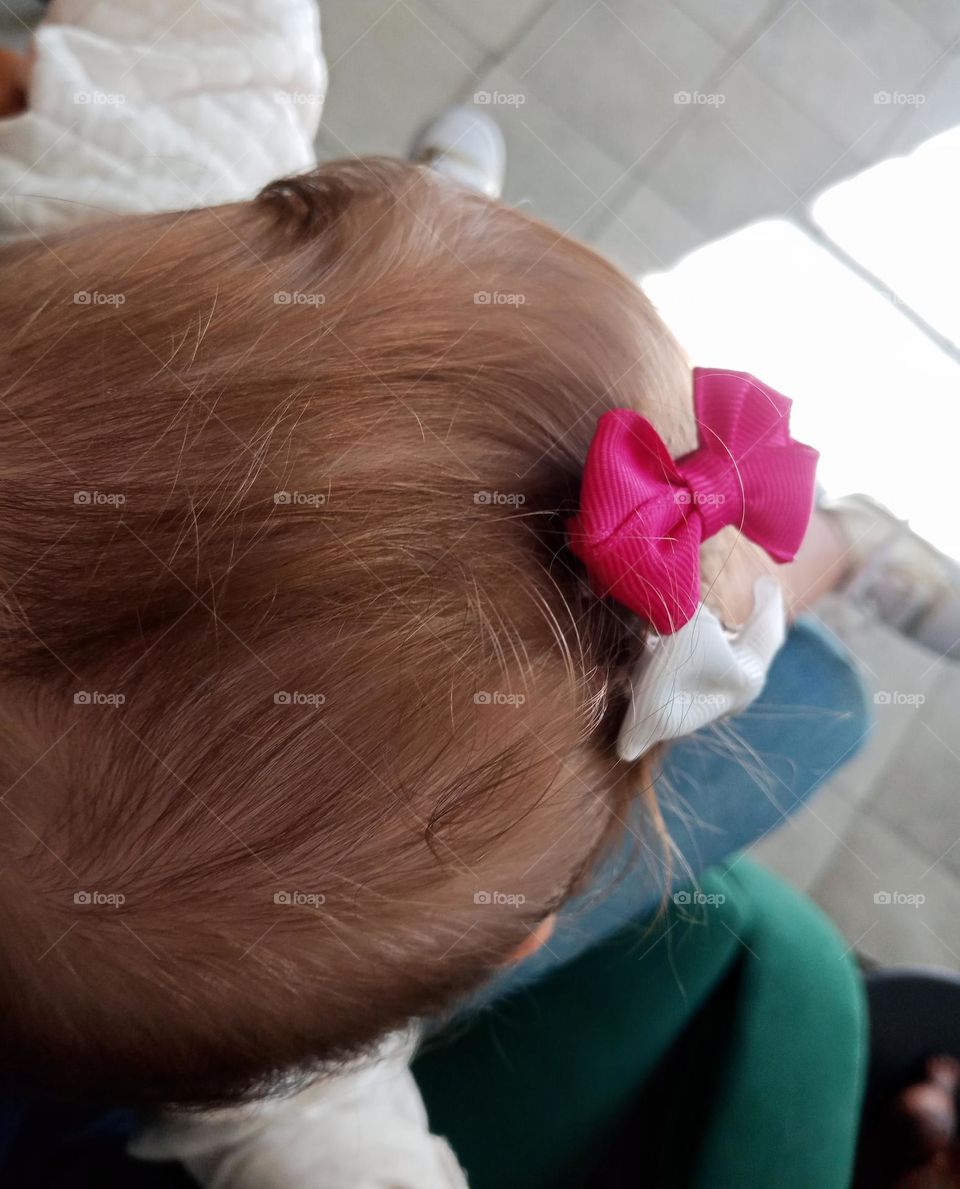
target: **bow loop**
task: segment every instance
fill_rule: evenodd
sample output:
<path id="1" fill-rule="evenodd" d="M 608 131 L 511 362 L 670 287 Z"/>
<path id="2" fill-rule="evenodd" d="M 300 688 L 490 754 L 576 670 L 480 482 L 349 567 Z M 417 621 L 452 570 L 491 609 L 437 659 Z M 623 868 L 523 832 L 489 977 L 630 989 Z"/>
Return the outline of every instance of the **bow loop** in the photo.
<path id="1" fill-rule="evenodd" d="M 743 710 L 761 693 L 771 662 L 785 639 L 784 605 L 779 585 L 767 576 L 754 583 L 754 607 L 746 623 L 735 633 L 725 631 L 718 617 L 705 606 L 676 633 L 649 641 L 643 654 L 636 660 L 631 678 L 631 700 L 617 740 L 618 755 L 629 762 L 637 759 L 657 743 L 689 735 L 718 718 Z"/>

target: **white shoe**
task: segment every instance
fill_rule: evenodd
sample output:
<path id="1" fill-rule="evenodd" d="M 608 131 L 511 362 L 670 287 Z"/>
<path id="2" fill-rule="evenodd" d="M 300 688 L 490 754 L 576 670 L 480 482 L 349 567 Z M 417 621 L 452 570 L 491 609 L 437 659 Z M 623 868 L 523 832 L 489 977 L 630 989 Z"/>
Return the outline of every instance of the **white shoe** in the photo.
<path id="1" fill-rule="evenodd" d="M 840 592 L 873 612 L 880 620 L 944 657 L 960 661 L 960 566 L 910 529 L 908 525 L 882 505 L 864 495 L 853 495 L 819 505 L 824 513 L 835 517 L 850 546 L 851 568 Z"/>
<path id="2" fill-rule="evenodd" d="M 460 105 L 449 109 L 428 125 L 415 142 L 411 155 L 412 160 L 425 164 L 465 186 L 492 198 L 501 197 L 504 179 L 506 155 L 503 137 L 497 124 L 488 114 L 468 105 Z"/>

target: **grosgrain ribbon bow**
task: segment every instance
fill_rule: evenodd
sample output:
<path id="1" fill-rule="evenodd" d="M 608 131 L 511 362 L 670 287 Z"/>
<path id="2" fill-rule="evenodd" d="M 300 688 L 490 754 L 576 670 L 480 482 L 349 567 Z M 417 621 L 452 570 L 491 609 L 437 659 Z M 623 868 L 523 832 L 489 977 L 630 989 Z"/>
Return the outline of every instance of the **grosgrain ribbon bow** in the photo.
<path id="1" fill-rule="evenodd" d="M 601 417 L 589 449 L 581 489 L 579 514 L 567 525 L 570 548 L 584 564 L 597 592 L 614 598 L 650 622 L 660 633 L 675 632 L 690 619 L 700 602 L 700 544 L 727 525 L 735 525 L 779 563 L 792 560 L 804 536 L 812 509 L 817 451 L 792 439 L 787 428 L 791 401 L 745 372 L 694 368 L 694 404 L 700 446 L 676 461 L 650 422 L 630 409 L 614 409 Z"/>

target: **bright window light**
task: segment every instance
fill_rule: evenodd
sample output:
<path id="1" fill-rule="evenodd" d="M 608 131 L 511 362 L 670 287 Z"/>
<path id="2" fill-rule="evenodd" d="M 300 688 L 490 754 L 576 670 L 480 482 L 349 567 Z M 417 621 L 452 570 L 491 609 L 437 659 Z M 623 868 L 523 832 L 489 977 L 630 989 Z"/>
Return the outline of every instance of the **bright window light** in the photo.
<path id="1" fill-rule="evenodd" d="M 793 430 L 821 451 L 820 478 L 830 495 L 862 490 L 883 502 L 939 547 L 960 557 L 960 519 L 956 507 L 960 465 L 956 446 L 960 424 L 960 367 L 903 314 L 895 301 L 888 299 L 789 221 L 758 223 L 695 251 L 669 271 L 644 277 L 643 286 L 697 364 L 736 368 L 754 373 L 794 400 Z M 931 244 L 921 250 L 933 290 L 939 286 L 943 254 Z M 888 242 L 900 234 L 900 222 L 874 227 Z M 837 187 L 855 186 L 861 178 Z"/>
<path id="2" fill-rule="evenodd" d="M 838 246 L 877 276 L 892 291 L 928 323 L 953 343 L 960 344 L 960 142 L 960 127 L 925 142 L 909 157 L 888 159 L 852 179 L 825 192 L 813 205 L 812 217 Z"/>

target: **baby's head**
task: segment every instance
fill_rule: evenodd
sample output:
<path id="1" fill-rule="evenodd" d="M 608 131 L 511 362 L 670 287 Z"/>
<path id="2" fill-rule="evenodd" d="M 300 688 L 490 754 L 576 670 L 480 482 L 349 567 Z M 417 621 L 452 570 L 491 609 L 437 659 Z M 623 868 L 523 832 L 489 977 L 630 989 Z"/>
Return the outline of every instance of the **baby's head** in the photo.
<path id="1" fill-rule="evenodd" d="M 334 164 L 235 206 L 101 224 L 48 244 L 17 243 L 1 257 L 3 466 L 0 487 L 4 827 L 0 860 L 2 1011 L 8 1067 L 16 1078 L 146 1101 L 215 1099 L 251 1089 L 285 1068 L 353 1052 L 413 1016 L 440 1013 L 493 972 L 567 895 L 622 824 L 626 804 L 646 787 L 646 765 L 618 763 L 613 744 L 625 701 L 624 673 L 644 626 L 592 592 L 564 537 L 598 416 L 615 405 L 646 412 L 675 452 L 695 445 L 688 364 L 640 291 L 601 258 L 536 221 L 398 161 Z"/>

